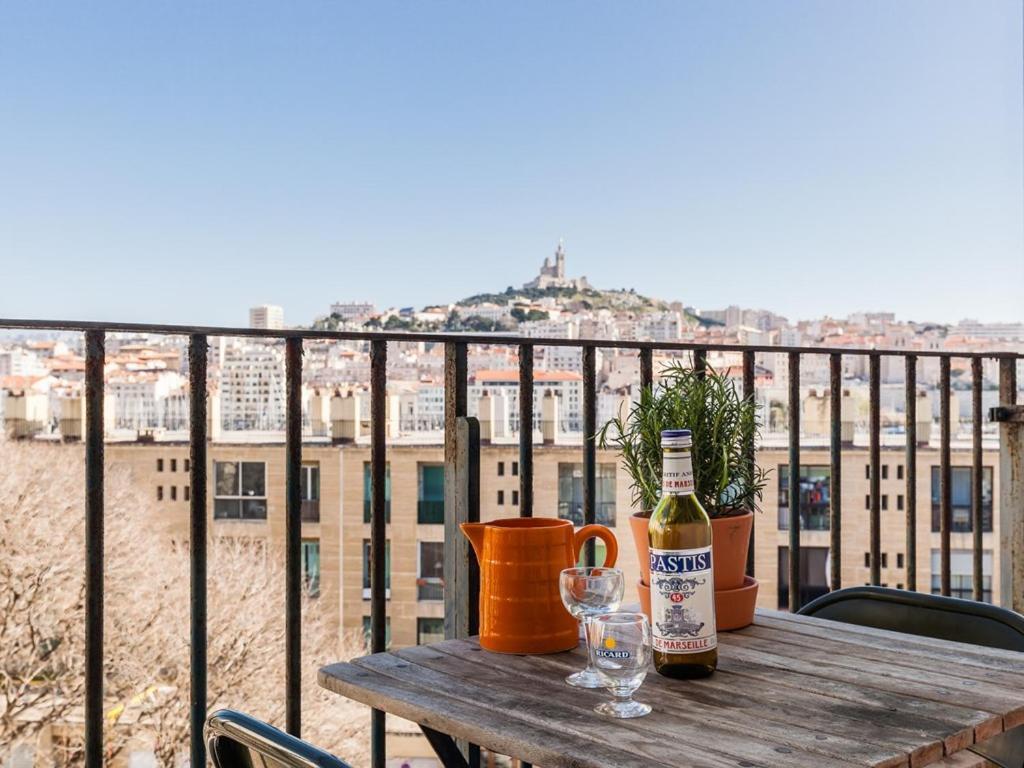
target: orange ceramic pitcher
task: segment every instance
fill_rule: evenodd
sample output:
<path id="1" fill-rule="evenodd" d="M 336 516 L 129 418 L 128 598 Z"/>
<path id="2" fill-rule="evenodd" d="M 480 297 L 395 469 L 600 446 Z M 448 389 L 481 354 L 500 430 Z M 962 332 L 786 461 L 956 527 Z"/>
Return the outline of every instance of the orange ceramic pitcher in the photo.
<path id="1" fill-rule="evenodd" d="M 545 518 L 509 518 L 486 523 L 463 523 L 460 527 L 472 544 L 480 565 L 480 644 L 485 649 L 504 653 L 533 654 L 558 652 L 576 647 L 578 640 L 578 623 L 563 606 L 559 591 L 559 575 L 562 570 L 576 565 L 583 542 L 595 535 L 606 544 L 605 566 L 613 566 L 617 557 L 617 542 L 611 530 L 601 525 L 586 525 L 574 533 L 571 521 Z"/>

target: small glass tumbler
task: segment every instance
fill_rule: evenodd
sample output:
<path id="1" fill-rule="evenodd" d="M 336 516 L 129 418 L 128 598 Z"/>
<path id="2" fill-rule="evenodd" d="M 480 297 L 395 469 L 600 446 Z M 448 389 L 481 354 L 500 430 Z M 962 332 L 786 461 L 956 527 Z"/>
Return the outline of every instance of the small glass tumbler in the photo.
<path id="1" fill-rule="evenodd" d="M 607 688 L 613 693 L 614 699 L 596 706 L 594 711 L 616 718 L 632 718 L 648 715 L 651 711 L 650 705 L 633 700 L 632 696 L 646 678 L 651 658 L 651 630 L 646 614 L 622 612 L 600 615 L 592 618 L 590 625 L 592 649 L 591 653 L 592 661 Z"/>
<path id="2" fill-rule="evenodd" d="M 571 615 L 581 621 L 588 648 L 588 662 L 586 668 L 567 677 L 566 682 L 571 685 L 583 688 L 599 688 L 604 686 L 604 682 L 594 669 L 590 645 L 588 622 L 590 617 L 616 610 L 621 602 L 624 590 L 624 580 L 622 572 L 617 568 L 597 567 L 577 567 L 563 570 L 560 575 L 560 594 L 564 605 Z"/>

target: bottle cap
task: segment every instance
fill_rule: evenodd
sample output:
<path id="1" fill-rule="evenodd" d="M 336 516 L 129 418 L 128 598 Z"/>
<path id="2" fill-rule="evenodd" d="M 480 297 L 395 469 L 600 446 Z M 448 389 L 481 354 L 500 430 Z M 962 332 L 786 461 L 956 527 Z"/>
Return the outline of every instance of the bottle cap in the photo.
<path id="1" fill-rule="evenodd" d="M 661 443 L 662 447 L 691 447 L 692 443 L 692 432 L 688 429 L 672 429 L 661 431 Z"/>

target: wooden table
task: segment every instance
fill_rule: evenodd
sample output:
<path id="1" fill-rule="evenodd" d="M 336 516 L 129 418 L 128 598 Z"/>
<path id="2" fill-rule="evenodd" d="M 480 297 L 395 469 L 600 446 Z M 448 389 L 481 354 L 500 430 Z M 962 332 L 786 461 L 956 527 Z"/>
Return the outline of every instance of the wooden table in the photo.
<path id="1" fill-rule="evenodd" d="M 320 684 L 331 691 L 419 723 L 448 767 L 465 765 L 444 733 L 547 768 L 622 768 L 626 766 L 762 767 L 937 766 L 969 768 L 986 764 L 964 748 L 1024 721 L 1024 654 L 942 641 L 776 612 L 759 611 L 753 627 L 719 635 L 719 671 L 704 681 L 673 681 L 651 672 L 635 697 L 654 706 L 652 715 L 634 720 L 614 720 L 592 712 L 594 705 L 608 697 L 608 692 L 576 689 L 565 685 L 563 676 L 584 666 L 584 650 L 544 656 L 508 656 L 483 651 L 475 640 L 453 640 L 368 656 L 321 669 Z"/>

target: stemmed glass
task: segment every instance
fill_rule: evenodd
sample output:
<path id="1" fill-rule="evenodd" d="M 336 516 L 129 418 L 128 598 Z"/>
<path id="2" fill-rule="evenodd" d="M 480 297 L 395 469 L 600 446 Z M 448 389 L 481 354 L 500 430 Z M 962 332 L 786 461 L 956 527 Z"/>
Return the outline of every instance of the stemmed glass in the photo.
<path id="1" fill-rule="evenodd" d="M 566 682 L 571 685 L 583 688 L 598 688 L 603 686 L 604 682 L 594 669 L 588 627 L 588 621 L 590 617 L 614 611 L 619 607 L 624 591 L 624 581 L 622 572 L 617 568 L 597 567 L 576 567 L 561 571 L 559 584 L 561 597 L 564 605 L 571 615 L 581 621 L 587 646 L 588 660 L 586 668 L 567 677 Z"/>
<path id="2" fill-rule="evenodd" d="M 643 716 L 651 712 L 650 705 L 633 700 L 632 695 L 640 686 L 646 677 L 651 657 L 651 630 L 646 614 L 622 612 L 600 615 L 591 619 L 590 626 L 592 649 L 591 658 L 606 687 L 613 693 L 614 700 L 598 704 L 594 711 L 616 718 L 631 718 Z"/>

